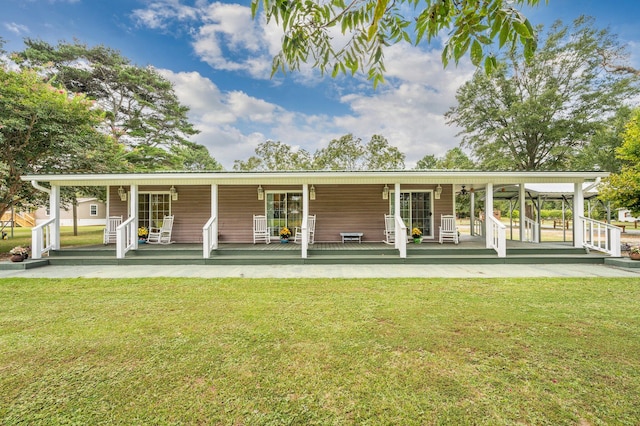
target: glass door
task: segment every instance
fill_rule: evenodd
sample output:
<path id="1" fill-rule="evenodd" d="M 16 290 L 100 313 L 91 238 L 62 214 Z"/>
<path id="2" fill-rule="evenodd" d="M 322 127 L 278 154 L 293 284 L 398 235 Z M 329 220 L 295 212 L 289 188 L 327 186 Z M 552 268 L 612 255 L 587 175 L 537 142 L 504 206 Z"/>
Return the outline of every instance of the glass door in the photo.
<path id="1" fill-rule="evenodd" d="M 423 237 L 433 237 L 433 220 L 432 191 L 410 191 L 410 192 L 400 192 L 400 209 L 401 217 L 408 229 L 409 234 L 413 228 L 421 229 Z M 390 212 L 395 215 L 394 208 L 394 196 L 392 192 L 390 199 Z"/>
<path id="2" fill-rule="evenodd" d="M 169 193 L 140 193 L 138 196 L 138 227 L 145 227 L 149 229 L 152 227 L 160 227 L 165 216 L 171 215 L 171 202 Z"/>
<path id="3" fill-rule="evenodd" d="M 282 228 L 287 227 L 293 233 L 295 227 L 301 226 L 302 220 L 302 192 L 266 192 L 266 213 L 268 225 L 271 229 L 271 236 L 277 238 Z"/>

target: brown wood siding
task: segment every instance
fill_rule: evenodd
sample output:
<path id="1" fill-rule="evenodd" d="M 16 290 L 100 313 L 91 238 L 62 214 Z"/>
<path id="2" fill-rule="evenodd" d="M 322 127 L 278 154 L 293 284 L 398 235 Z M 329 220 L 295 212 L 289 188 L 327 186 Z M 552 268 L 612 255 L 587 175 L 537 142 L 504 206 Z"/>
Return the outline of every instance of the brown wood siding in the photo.
<path id="1" fill-rule="evenodd" d="M 309 213 L 317 215 L 316 242 L 333 242 L 341 240 L 340 232 L 364 232 L 363 241 L 383 241 L 384 215 L 389 213 L 390 200 L 382 200 L 383 185 L 315 185 L 316 193 L 316 200 L 309 200 Z M 218 222 L 220 242 L 252 242 L 252 222 L 254 214 L 266 214 L 266 200 L 257 200 L 257 186 L 252 185 L 244 186 L 220 186 L 218 192 Z M 172 201 L 172 212 L 175 216 L 173 241 L 185 243 L 202 243 L 202 228 L 210 216 L 210 186 L 204 184 L 198 186 L 176 186 L 179 196 L 178 201 Z M 440 200 L 434 200 L 434 237 L 437 241 L 441 214 L 453 214 L 453 185 L 443 185 L 443 190 Z M 110 202 L 110 215 L 122 215 L 126 220 L 127 214 L 127 202 L 120 201 L 117 192 L 118 187 L 111 187 L 109 192 Z M 286 191 L 302 191 L 300 186 L 263 186 L 264 192 L 273 190 Z M 434 190 L 436 185 L 402 185 L 401 190 Z M 141 186 L 138 191 L 168 191 L 168 186 Z"/>
<path id="2" fill-rule="evenodd" d="M 316 231 L 315 241 L 322 242 L 341 241 L 340 232 L 363 232 L 362 241 L 382 241 L 384 237 L 384 215 L 389 213 L 389 201 L 382 199 L 383 185 L 316 185 L 316 200 L 310 202 L 309 212 L 316 215 Z"/>

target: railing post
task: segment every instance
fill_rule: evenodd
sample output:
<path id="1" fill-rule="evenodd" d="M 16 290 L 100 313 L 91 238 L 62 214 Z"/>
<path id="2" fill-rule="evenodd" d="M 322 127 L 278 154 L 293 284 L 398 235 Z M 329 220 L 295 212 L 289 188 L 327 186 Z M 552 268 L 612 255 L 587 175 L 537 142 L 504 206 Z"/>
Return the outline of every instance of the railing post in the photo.
<path id="1" fill-rule="evenodd" d="M 486 231 L 485 240 L 486 248 L 491 248 L 492 246 L 494 236 L 493 227 L 494 225 L 490 218 L 493 218 L 493 183 L 486 183 L 485 206 L 485 213 Z"/>
<path id="2" fill-rule="evenodd" d="M 37 227 L 32 229 L 32 259 L 41 259 L 42 257 L 43 238 L 42 228 Z"/>

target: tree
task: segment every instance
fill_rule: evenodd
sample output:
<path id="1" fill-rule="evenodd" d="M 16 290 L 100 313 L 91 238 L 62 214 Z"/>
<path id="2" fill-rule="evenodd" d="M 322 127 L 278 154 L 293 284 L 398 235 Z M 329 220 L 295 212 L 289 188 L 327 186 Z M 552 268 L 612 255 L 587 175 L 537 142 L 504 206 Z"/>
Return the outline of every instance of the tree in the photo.
<path id="1" fill-rule="evenodd" d="M 595 133 L 582 150 L 579 151 L 571 164 L 571 170 L 599 170 L 611 172 L 619 172 L 622 166 L 622 162 L 616 154 L 616 150 L 622 145 L 625 128 L 631 117 L 632 109 L 626 106 L 623 106 L 616 111 L 615 115 L 609 118 Z"/>
<path id="2" fill-rule="evenodd" d="M 205 146 L 191 142 L 184 142 L 183 144 L 171 147 L 171 153 L 173 154 L 176 161 L 175 168 L 180 170 L 201 171 L 217 171 L 223 169 L 222 165 L 217 162 L 210 154 L 208 150 Z"/>
<path id="3" fill-rule="evenodd" d="M 369 143 L 365 146 L 364 161 L 366 170 L 400 170 L 405 168 L 405 154 L 400 151 L 397 147 L 390 146 L 386 138 L 379 135 L 373 135 Z"/>
<path id="4" fill-rule="evenodd" d="M 635 217 L 640 215 L 640 108 L 633 111 L 632 116 L 627 125 L 623 137 L 624 142 L 617 150 L 617 156 L 623 163 L 621 171 L 611 175 L 604 180 L 604 184 L 600 191 L 600 195 L 603 199 L 611 202 L 614 207 L 629 209 Z"/>
<path id="5" fill-rule="evenodd" d="M 317 150 L 314 156 L 314 168 L 320 170 L 348 170 L 346 171 L 359 170 L 362 168 L 362 159 L 365 153 L 365 149 L 360 138 L 356 138 L 351 134 L 347 134 L 338 139 L 334 139 L 330 141 L 327 147 Z"/>
<path id="6" fill-rule="evenodd" d="M 39 67 L 45 75 L 45 79 L 76 93 L 83 93 L 95 100 L 106 112 L 101 130 L 126 147 L 130 154 L 126 159 L 138 167 L 149 170 L 173 167 L 176 162 L 170 150 L 174 147 L 184 145 L 191 149 L 194 145 L 186 139 L 198 132 L 187 119 L 188 108 L 180 104 L 170 82 L 163 77 L 152 67 L 139 67 L 132 64 L 118 52 L 105 46 L 88 47 L 77 42 L 73 44 L 61 42 L 56 47 L 39 40 L 25 39 L 26 49 L 13 55 L 23 68 Z"/>
<path id="7" fill-rule="evenodd" d="M 312 157 L 305 149 L 296 149 L 282 142 L 269 141 L 259 144 L 255 151 L 255 155 L 250 157 L 246 161 L 234 160 L 234 170 L 247 171 L 298 170 L 395 170 L 404 168 L 404 161 L 405 155 L 395 147 L 389 145 L 388 141 L 383 136 L 374 135 L 366 146 L 363 146 L 361 139 L 355 138 L 352 133 L 333 140 L 324 148 L 318 149 Z"/>
<path id="8" fill-rule="evenodd" d="M 544 42 L 530 62 L 524 62 L 515 52 L 503 57 L 491 75 L 476 72 L 472 80 L 464 84 L 457 92 L 458 106 L 451 108 L 446 115 L 449 124 L 456 124 L 462 128 L 462 145 L 470 148 L 484 168 L 508 170 L 557 170 L 566 168 L 576 153 L 602 126 L 604 121 L 629 98 L 638 93 L 638 87 L 633 85 L 633 79 L 604 72 L 596 53 L 601 50 L 623 53 L 617 41 L 608 31 L 596 29 L 592 18 L 581 17 L 575 21 L 571 29 L 558 22 L 551 27 Z"/>
<path id="9" fill-rule="evenodd" d="M 361 138 L 356 138 L 351 134 L 347 134 L 338 139 L 331 140 L 327 147 L 317 150 L 314 155 L 313 164 L 313 169 L 324 170 L 396 170 L 404 168 L 405 153 L 400 152 L 398 148 L 389 145 L 387 139 L 379 135 L 373 135 L 367 144 L 363 146 Z"/>
<path id="10" fill-rule="evenodd" d="M 290 146 L 282 142 L 269 140 L 259 144 L 255 151 L 255 156 L 250 157 L 247 161 L 235 160 L 233 165 L 234 170 L 247 171 L 267 171 L 306 170 L 310 169 L 311 163 L 311 157 L 309 153 L 302 149 L 296 150 Z"/>
<path id="11" fill-rule="evenodd" d="M 273 59 L 273 72 L 299 69 L 302 64 L 311 63 L 323 73 L 330 72 L 334 76 L 340 73 L 364 71 L 375 86 L 384 79 L 384 47 L 401 42 L 406 42 L 417 45 L 426 38 L 428 44 L 448 30 L 441 61 L 446 65 L 452 59 L 457 63 L 468 51 L 472 63 L 477 66 L 484 60 L 484 67 L 490 72 L 496 65 L 495 59 L 489 52 L 495 42 L 502 48 L 507 45 L 513 50 L 518 45 L 522 45 L 525 56 L 531 58 L 536 47 L 536 33 L 527 18 L 516 7 L 539 5 L 540 0 L 428 0 L 421 2 L 410 0 L 354 0 L 347 3 L 342 0 L 321 1 L 317 0 L 252 0 L 252 13 L 255 18 L 262 6 L 268 22 L 273 21 L 284 30 L 281 51 Z"/>
<path id="12" fill-rule="evenodd" d="M 38 74 L 30 70 L 10 71 L 0 65 L 0 150 L 2 154 L 0 165 L 2 172 L 0 180 L 0 215 L 12 207 L 18 208 L 32 204 L 39 192 L 28 183 L 21 180 L 22 176 L 29 173 L 107 171 L 113 167 L 113 160 L 118 155 L 118 145 L 94 129 L 100 124 L 103 114 L 85 96 L 72 94 L 43 82 Z"/>
<path id="13" fill-rule="evenodd" d="M 449 169 L 468 170 L 476 168 L 473 162 L 460 148 L 456 147 L 446 152 L 443 157 L 438 158 L 433 155 L 427 155 L 417 162 L 415 169 Z"/>

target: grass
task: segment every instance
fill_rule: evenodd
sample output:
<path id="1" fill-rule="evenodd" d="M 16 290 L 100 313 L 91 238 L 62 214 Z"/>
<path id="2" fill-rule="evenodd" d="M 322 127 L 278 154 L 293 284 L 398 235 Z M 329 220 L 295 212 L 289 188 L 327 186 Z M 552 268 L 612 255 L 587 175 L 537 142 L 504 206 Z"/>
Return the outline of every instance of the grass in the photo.
<path id="1" fill-rule="evenodd" d="M 174 279 L 117 280 L 81 279 L 55 280 L 0 279 L 0 418 L 4 424 L 309 424 L 551 424 L 640 424 L 640 313 L 640 284 L 637 279 L 484 279 L 306 280 Z"/>
<path id="2" fill-rule="evenodd" d="M 73 227 L 61 227 L 61 247 L 81 246 L 101 244 L 103 240 L 103 234 L 104 226 L 84 226 L 78 228 L 78 235 L 73 236 Z M 8 238 L 5 240 L 0 239 L 0 257 L 8 257 L 8 253 L 11 248 L 18 246 L 31 246 L 31 228 L 16 227 L 13 231 L 13 238 L 10 228 L 5 228 L 3 232 L 7 233 Z"/>

